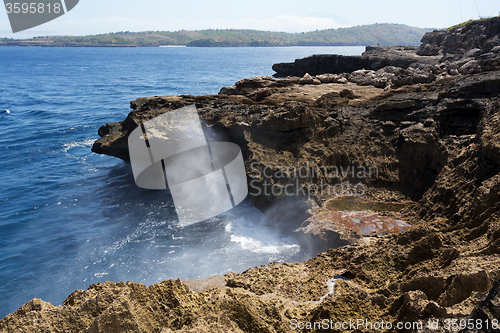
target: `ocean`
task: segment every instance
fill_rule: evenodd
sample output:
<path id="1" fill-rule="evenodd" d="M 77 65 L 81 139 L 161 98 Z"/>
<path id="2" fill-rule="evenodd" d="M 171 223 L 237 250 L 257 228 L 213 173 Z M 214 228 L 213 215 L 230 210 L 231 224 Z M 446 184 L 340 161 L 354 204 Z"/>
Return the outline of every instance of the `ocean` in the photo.
<path id="1" fill-rule="evenodd" d="M 141 189 L 135 185 L 130 166 L 119 159 L 95 154 L 90 151 L 99 127 L 105 123 L 123 120 L 130 111 L 129 102 L 139 97 L 187 94 L 193 95 L 216 94 L 221 87 L 233 84 L 242 78 L 273 74 L 272 63 L 289 62 L 313 54 L 361 54 L 365 47 L 204 48 L 72 48 L 0 47 L 0 319 L 35 297 L 59 306 L 74 289 L 86 289 L 90 284 L 107 281 L 135 281 L 148 285 L 170 278 L 197 279 L 233 271 L 241 272 L 250 267 L 276 261 L 297 261 L 305 259 L 295 238 L 281 234 L 266 225 L 266 218 L 247 200 L 232 210 L 209 220 L 181 228 L 178 223 L 172 200 L 165 192 Z"/>

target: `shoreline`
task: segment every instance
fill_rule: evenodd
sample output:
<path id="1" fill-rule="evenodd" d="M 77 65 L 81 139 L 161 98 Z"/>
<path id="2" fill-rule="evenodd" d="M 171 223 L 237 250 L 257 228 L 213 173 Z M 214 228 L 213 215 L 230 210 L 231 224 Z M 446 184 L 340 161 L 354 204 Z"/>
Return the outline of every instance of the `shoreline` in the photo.
<path id="1" fill-rule="evenodd" d="M 80 44 L 76 45 L 69 45 L 39 44 L 19 43 L 1 42 L 0 40 L 0 47 L 43 47 L 99 47 L 122 48 L 159 48 L 157 47 L 165 48 L 163 47 L 169 48 L 170 47 L 175 48 L 179 47 L 206 48 L 244 48 L 248 47 L 253 48 L 275 48 L 298 47 L 365 47 L 368 45 L 300 45 L 280 45 L 266 46 L 258 45 L 260 46 L 249 45 L 227 46 L 220 46 L 216 45 L 210 46 L 201 46 L 179 45 L 167 45 L 151 46 L 143 45 L 145 46 L 129 45 L 103 45 L 99 44 L 89 45 L 84 45 Z"/>
<path id="2" fill-rule="evenodd" d="M 299 33 L 293 33 L 253 30 L 244 29 L 200 30 L 188 31 L 184 30 L 171 32 L 169 31 L 119 32 L 96 35 L 78 36 L 40 36 L 25 40 L 17 40 L 5 38 L 0 39 L 0 45 L 10 45 L 15 42 L 19 45 L 28 43 L 35 44 L 43 43 L 60 46 L 85 46 L 85 44 L 96 44 L 113 46 L 117 45 L 132 46 L 156 47 L 162 45 L 183 45 L 195 47 L 237 47 L 241 46 L 256 47 L 295 46 L 346 46 L 378 44 L 389 45 L 418 44 L 420 36 L 432 30 L 412 27 L 399 24 L 373 24 L 340 29 L 329 29 Z"/>
<path id="3" fill-rule="evenodd" d="M 377 179 L 357 178 L 354 174 L 345 180 L 362 182 L 368 188 L 361 201 L 332 202 L 331 193 L 314 193 L 312 202 L 301 196 L 255 197 L 252 203 L 281 228 L 290 231 L 292 221 L 297 238 L 317 256 L 300 263 L 276 263 L 185 284 L 178 280 L 168 280 L 147 287 L 138 283 L 108 282 L 91 285 L 86 291 L 75 290 L 59 308 L 36 298 L 0 321 L 0 330 L 21 328 L 35 332 L 49 326 L 55 332 L 104 332 L 124 330 L 154 332 L 190 331 L 209 332 L 216 330 L 249 332 L 264 331 L 291 331 L 290 322 L 319 322 L 328 317 L 344 323 L 356 318 L 390 322 L 411 322 L 457 318 L 477 320 L 495 319 L 491 311 L 500 297 L 499 221 L 500 175 L 500 44 L 487 38 L 477 45 L 477 29 L 500 33 L 500 17 L 447 31 L 426 34 L 419 49 L 373 48 L 361 57 L 347 57 L 344 65 L 325 72 L 334 57 L 311 57 L 276 67 L 298 75 L 279 80 L 269 77 L 243 79 L 231 86 L 222 88 L 218 95 L 194 96 L 189 95 L 140 98 L 130 103 L 132 110 L 124 121 L 102 125 L 92 151 L 128 160 L 127 135 L 144 121 L 183 106 L 195 104 L 204 123 L 241 148 L 247 170 L 251 164 L 262 172 L 248 175 L 262 190 L 266 180 L 264 170 L 279 170 L 283 167 L 299 167 L 310 160 L 319 166 L 378 166 Z M 380 207 L 386 219 L 405 219 L 413 226 L 409 229 L 377 234 L 360 236 L 346 220 L 349 211 L 362 211 L 367 207 Z M 301 185 L 316 187 L 323 180 L 309 175 L 301 180 Z M 274 177 L 273 183 L 284 187 L 293 179 Z M 456 46 L 445 42 L 463 36 L 463 44 Z M 391 215 L 389 205 L 397 206 L 399 215 Z M 377 68 L 384 57 L 388 65 Z M 342 184 L 343 179 L 335 180 L 332 185 Z"/>

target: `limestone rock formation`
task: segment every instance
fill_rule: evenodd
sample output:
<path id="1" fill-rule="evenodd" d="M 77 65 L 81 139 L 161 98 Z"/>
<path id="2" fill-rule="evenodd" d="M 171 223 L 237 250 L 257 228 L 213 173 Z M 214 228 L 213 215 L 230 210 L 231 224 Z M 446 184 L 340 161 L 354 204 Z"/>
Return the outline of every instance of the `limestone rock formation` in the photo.
<path id="1" fill-rule="evenodd" d="M 222 140 L 237 143 L 242 149 L 249 182 L 262 191 L 252 197 L 254 204 L 276 222 L 276 227 L 297 236 L 303 248 L 316 257 L 300 263 L 275 263 L 201 281 L 168 280 L 148 287 L 138 283 L 106 282 L 73 292 L 60 307 L 35 299 L 0 321 L 0 332 L 291 332 L 303 327 L 302 332 L 369 332 L 366 326 L 342 328 L 342 323 L 358 318 L 372 321 L 422 323 L 423 327 L 397 330 L 403 332 L 429 332 L 428 323 L 440 322 L 440 332 L 446 332 L 442 324 L 451 319 L 494 320 L 499 314 L 500 243 L 500 74 L 497 61 L 500 49 L 488 29 L 496 29 L 498 18 L 425 36 L 423 47 L 400 47 L 392 50 L 399 58 L 392 62 L 377 55 L 381 48 L 371 48 L 361 57 L 317 56 L 278 67 L 292 76 L 285 79 L 262 77 L 241 80 L 212 96 L 177 96 L 141 98 L 131 102 L 132 112 L 122 121 L 102 126 L 93 148 L 95 152 L 128 160 L 127 135 L 143 122 L 163 113 L 192 104 L 196 105 L 204 128 L 215 131 Z M 353 195 L 354 191 L 373 207 L 355 202 L 331 202 L 333 197 Z M 270 187 L 294 189 L 294 193 L 277 196 L 266 195 L 264 190 Z M 327 330 L 305 324 L 325 322 L 330 325 Z M 347 205 L 356 213 L 343 215 Z M 394 229 L 402 226 L 399 221 L 411 224 L 408 228 Z M 331 70 L 333 64 L 349 71 Z M 399 212 L 389 207 L 405 205 Z M 452 46 L 461 40 L 465 41 L 462 46 Z M 394 332 L 387 327 L 380 332 Z M 308 172 L 298 175 L 299 168 Z"/>
<path id="2" fill-rule="evenodd" d="M 339 168 L 377 166 L 377 176 L 359 178 L 352 174 L 315 173 L 298 180 L 305 192 L 289 199 L 296 198 L 293 211 L 283 198 L 254 196 L 254 204 L 275 220 L 281 229 L 295 232 L 305 251 L 318 252 L 332 246 L 349 245 L 329 250 L 306 262 L 294 264 L 275 264 L 250 269 L 241 274 L 231 273 L 225 276 L 224 294 L 241 300 L 228 302 L 247 311 L 243 321 L 236 320 L 232 309 L 219 307 L 216 313 L 206 309 L 212 321 L 200 315 L 182 327 L 186 331 L 218 328 L 222 331 L 290 331 L 289 320 L 317 321 L 328 317 L 343 320 L 359 317 L 393 321 L 421 321 L 476 317 L 481 309 L 495 308 L 494 285 L 500 277 L 499 247 L 500 213 L 500 71 L 452 76 L 428 83 L 418 83 L 395 89 L 384 89 L 348 83 L 299 84 L 299 78 L 290 78 L 285 81 L 269 78 L 248 79 L 236 84 L 241 94 L 195 97 L 191 96 L 138 99 L 130 104 L 134 109 L 124 122 L 104 126 L 94 149 L 121 144 L 129 131 L 141 121 L 184 105 L 195 103 L 206 126 L 242 147 L 249 178 L 264 189 L 263 167 L 277 172 L 282 167 L 307 167 L 334 166 Z M 411 228 L 395 233 L 344 237 L 335 229 L 324 228 L 327 224 L 312 228 L 306 213 L 308 197 L 319 206 L 332 197 L 332 193 L 317 191 L 323 185 L 335 185 L 362 183 L 366 190 L 364 197 L 381 202 L 392 203 L 414 201 L 400 212 L 400 218 L 412 224 Z M 297 182 L 297 177 L 291 175 L 268 180 L 278 187 Z M 210 291 L 202 291 L 200 304 L 212 304 L 213 297 Z M 329 294 L 330 286 L 334 283 L 334 292 Z M 285 218 L 283 211 L 292 211 Z M 386 72 L 401 70 L 395 67 Z"/>
<path id="3" fill-rule="evenodd" d="M 416 54 L 416 47 L 405 46 L 372 47 L 368 46 L 362 56 L 324 55 L 315 55 L 301 59 L 297 59 L 294 63 L 281 63 L 272 65 L 277 77 L 292 76 L 302 76 L 306 73 L 313 75 L 350 73 L 357 70 L 363 69 L 376 71 L 387 66 L 394 66 L 402 68 L 408 68 L 411 64 L 418 63 L 423 63 L 431 65 L 438 63 L 438 57 L 424 57 Z"/>
<path id="4" fill-rule="evenodd" d="M 500 44 L 500 38 L 498 34 L 500 27 L 500 17 L 496 17 L 489 19 L 484 19 L 465 23 L 449 29 L 431 32 L 425 34 L 421 41 L 422 43 L 418 49 L 417 54 L 422 55 L 426 55 L 426 50 L 434 50 L 430 53 L 439 54 L 448 54 L 461 55 L 469 53 L 469 55 L 477 56 L 481 54 L 490 52 Z"/>
<path id="5" fill-rule="evenodd" d="M 301 76 L 307 73 L 314 75 L 341 75 L 347 77 L 349 81 L 362 85 L 372 85 L 376 87 L 382 87 L 391 86 L 396 87 L 421 83 L 427 83 L 451 75 L 465 75 L 500 69 L 500 16 L 489 19 L 482 19 L 477 21 L 467 22 L 458 26 L 445 30 L 431 32 L 423 35 L 421 47 L 405 46 L 368 46 L 362 56 L 322 55 L 316 55 L 296 60 L 292 63 L 281 63 L 273 65 L 273 69 L 278 77 L 290 75 Z"/>

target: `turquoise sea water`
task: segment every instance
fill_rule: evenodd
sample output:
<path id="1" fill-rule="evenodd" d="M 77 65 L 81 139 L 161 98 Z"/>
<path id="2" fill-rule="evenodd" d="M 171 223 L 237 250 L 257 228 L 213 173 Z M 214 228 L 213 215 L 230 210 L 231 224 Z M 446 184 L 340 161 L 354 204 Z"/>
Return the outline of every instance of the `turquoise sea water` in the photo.
<path id="1" fill-rule="evenodd" d="M 273 75 L 272 64 L 321 53 L 360 54 L 364 47 L 215 48 L 56 48 L 0 47 L 0 319 L 34 297 L 59 305 L 74 289 L 86 289 L 91 283 L 127 280 L 150 284 L 170 278 L 193 279 L 234 271 L 239 272 L 256 265 L 266 264 L 271 261 L 302 260 L 296 239 L 275 232 L 261 224 L 266 219 L 247 202 L 221 216 L 184 228 L 178 226 L 172 202 L 167 193 L 140 189 L 135 185 L 129 165 L 117 159 L 91 153 L 90 149 L 100 126 L 107 122 L 123 120 L 130 111 L 129 102 L 139 97 L 187 94 L 197 95 L 217 93 L 222 86 L 231 85 L 239 79 L 261 75 Z"/>

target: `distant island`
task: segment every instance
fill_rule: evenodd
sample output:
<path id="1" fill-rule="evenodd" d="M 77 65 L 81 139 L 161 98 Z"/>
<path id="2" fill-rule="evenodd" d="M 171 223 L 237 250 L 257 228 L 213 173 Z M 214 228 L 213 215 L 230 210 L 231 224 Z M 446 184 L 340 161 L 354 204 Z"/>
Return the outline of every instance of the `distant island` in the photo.
<path id="1" fill-rule="evenodd" d="M 18 39 L 4 38 L 0 39 L 0 46 L 33 46 L 56 47 L 150 47 L 169 46 L 206 47 L 250 47 L 297 46 L 350 46 L 385 45 L 419 45 L 423 35 L 433 29 L 423 29 L 400 24 L 374 24 L 354 27 L 311 31 L 313 32 L 292 33 L 237 29 L 228 29 L 224 30 L 214 29 L 190 31 L 182 30 L 173 32 L 165 31 L 156 31 L 134 32 L 125 31 L 95 35 L 81 36 L 44 36 L 27 39 Z"/>

